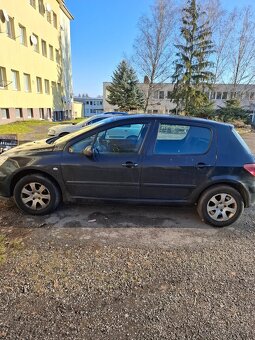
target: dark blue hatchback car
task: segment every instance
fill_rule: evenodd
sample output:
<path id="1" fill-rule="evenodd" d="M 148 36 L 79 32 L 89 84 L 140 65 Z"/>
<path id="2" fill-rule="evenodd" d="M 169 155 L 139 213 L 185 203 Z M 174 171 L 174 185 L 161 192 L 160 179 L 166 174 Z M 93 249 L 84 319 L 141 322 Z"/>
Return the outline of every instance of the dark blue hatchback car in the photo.
<path id="1" fill-rule="evenodd" d="M 18 207 L 28 214 L 47 214 L 54 210 L 61 201 L 101 200 L 124 201 L 155 204 L 197 205 L 198 213 L 205 222 L 217 226 L 226 226 L 236 221 L 243 212 L 244 207 L 248 207 L 255 202 L 255 159 L 247 146 L 231 125 L 206 120 L 164 115 L 129 115 L 112 117 L 54 141 L 50 139 L 26 144 L 15 148 L 0 156 L 0 195 L 7 197 L 13 196 Z"/>

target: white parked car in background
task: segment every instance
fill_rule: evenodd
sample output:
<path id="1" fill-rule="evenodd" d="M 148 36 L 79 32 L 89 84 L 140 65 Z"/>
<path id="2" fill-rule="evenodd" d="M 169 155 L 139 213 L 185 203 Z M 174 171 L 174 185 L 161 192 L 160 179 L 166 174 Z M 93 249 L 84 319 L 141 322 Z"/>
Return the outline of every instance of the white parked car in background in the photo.
<path id="1" fill-rule="evenodd" d="M 48 136 L 63 137 L 63 136 L 73 132 L 77 131 L 86 126 L 91 125 L 97 122 L 110 117 L 117 114 L 118 115 L 124 115 L 128 113 L 122 112 L 106 112 L 106 113 L 94 115 L 76 124 L 61 124 L 54 126 L 50 127 L 48 131 Z"/>

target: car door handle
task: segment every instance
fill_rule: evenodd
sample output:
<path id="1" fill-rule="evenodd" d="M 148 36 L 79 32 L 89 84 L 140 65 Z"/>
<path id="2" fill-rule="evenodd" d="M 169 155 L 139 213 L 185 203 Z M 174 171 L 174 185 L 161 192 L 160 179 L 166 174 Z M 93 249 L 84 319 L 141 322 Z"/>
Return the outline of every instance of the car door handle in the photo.
<path id="1" fill-rule="evenodd" d="M 199 169 L 202 169 L 210 166 L 211 165 L 207 164 L 200 162 L 202 163 L 197 163 L 196 167 Z"/>
<path id="2" fill-rule="evenodd" d="M 127 162 L 122 164 L 123 167 L 130 168 L 134 168 L 138 166 L 138 164 L 136 163 L 130 162 L 132 161 L 127 161 Z"/>

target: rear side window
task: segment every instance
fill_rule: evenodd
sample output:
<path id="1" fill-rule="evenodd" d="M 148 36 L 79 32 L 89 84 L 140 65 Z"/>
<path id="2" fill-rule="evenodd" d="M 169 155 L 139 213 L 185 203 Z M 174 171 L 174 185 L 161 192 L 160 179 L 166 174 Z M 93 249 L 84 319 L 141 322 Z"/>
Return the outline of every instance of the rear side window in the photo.
<path id="1" fill-rule="evenodd" d="M 192 154 L 201 154 L 205 153 L 208 149 L 211 141 L 212 135 L 212 131 L 208 128 L 195 126 L 183 125 L 177 125 L 160 123 L 159 126 L 157 137 L 154 149 L 154 154 L 183 154 L 187 155 Z"/>
<path id="2" fill-rule="evenodd" d="M 243 139 L 235 129 L 232 129 L 233 133 L 239 142 L 245 150 L 249 153 L 251 153 L 251 151 L 248 146 Z"/>

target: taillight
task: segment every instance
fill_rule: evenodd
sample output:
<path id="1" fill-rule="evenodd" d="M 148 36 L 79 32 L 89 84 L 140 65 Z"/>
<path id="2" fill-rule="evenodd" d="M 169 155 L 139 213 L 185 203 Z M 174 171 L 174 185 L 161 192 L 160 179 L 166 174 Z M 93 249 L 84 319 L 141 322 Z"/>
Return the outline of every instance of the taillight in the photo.
<path id="1" fill-rule="evenodd" d="M 255 164 L 245 164 L 244 167 L 248 172 L 254 176 L 255 176 Z"/>

